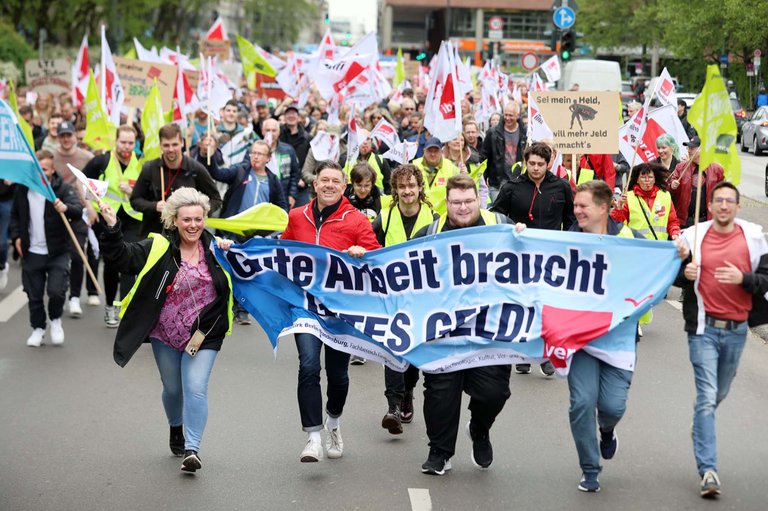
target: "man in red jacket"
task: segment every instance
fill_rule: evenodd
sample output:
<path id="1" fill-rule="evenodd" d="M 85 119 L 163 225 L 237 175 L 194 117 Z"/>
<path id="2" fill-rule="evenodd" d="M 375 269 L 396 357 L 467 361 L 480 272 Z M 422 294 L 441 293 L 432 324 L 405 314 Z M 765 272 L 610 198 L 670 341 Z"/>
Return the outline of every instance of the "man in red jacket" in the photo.
<path id="1" fill-rule="evenodd" d="M 343 195 L 346 185 L 346 177 L 338 163 L 326 161 L 319 164 L 314 186 L 317 197 L 305 206 L 292 209 L 289 213 L 289 221 L 281 239 L 312 243 L 347 252 L 351 257 L 362 257 L 367 251 L 381 248 L 367 217 L 351 205 Z M 323 456 L 321 433 L 323 428 L 322 413 L 322 393 L 320 383 L 320 353 L 323 343 L 318 337 L 307 333 L 295 334 L 299 358 L 298 397 L 302 427 L 308 434 L 308 439 L 299 459 L 303 462 L 318 462 Z M 343 443 L 340 433 L 340 419 L 349 389 L 348 366 L 350 355 L 325 345 L 325 368 L 328 385 L 325 428 L 328 434 L 326 445 L 328 458 L 334 459 L 342 457 Z"/>

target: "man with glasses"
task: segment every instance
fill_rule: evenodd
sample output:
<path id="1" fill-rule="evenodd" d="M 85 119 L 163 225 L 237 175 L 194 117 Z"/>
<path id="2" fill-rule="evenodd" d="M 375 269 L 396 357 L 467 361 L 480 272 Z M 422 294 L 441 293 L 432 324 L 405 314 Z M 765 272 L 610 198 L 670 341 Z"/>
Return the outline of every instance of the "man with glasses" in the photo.
<path id="1" fill-rule="evenodd" d="M 266 166 L 272 155 L 272 149 L 266 141 L 260 140 L 254 142 L 251 146 L 248 160 L 227 168 L 220 168 L 216 158 L 211 158 L 211 165 L 207 169 L 212 177 L 217 181 L 230 185 L 224 197 L 221 217 L 226 218 L 236 215 L 256 205 L 267 202 L 288 210 L 288 204 L 283 193 L 283 188 L 276 175 L 269 171 Z M 251 324 L 247 311 L 235 300 L 233 307 L 233 312 L 237 323 L 241 325 Z M 212 143 L 201 146 L 201 158 L 204 162 L 208 150 L 213 150 L 214 145 L 212 139 L 208 140 Z M 252 236 L 241 236 L 232 234 L 233 239 L 238 243 L 243 243 Z"/>
<path id="2" fill-rule="evenodd" d="M 424 414 L 430 450 L 428 458 L 422 466 L 422 473 L 433 475 L 443 475 L 450 469 L 459 427 L 462 391 L 470 395 L 469 409 L 472 416 L 465 429 L 472 442 L 471 459 L 474 465 L 482 469 L 488 468 L 493 460 L 493 451 L 489 436 L 489 430 L 510 396 L 509 383 L 511 368 L 508 364 L 478 367 L 445 373 L 424 373 Z M 447 213 L 416 233 L 413 239 L 441 232 L 487 225 L 510 223 L 506 216 L 481 209 L 477 187 L 473 179 L 467 175 L 456 175 L 447 180 L 446 189 Z"/>
<path id="3" fill-rule="evenodd" d="M 416 113 L 416 105 L 413 99 L 405 98 L 402 101 L 400 110 L 397 117 L 398 127 L 400 131 L 401 139 L 406 138 L 403 136 L 405 131 L 409 130 L 411 123 L 410 117 Z"/>
<path id="4" fill-rule="evenodd" d="M 485 176 L 491 198 L 494 202 L 503 184 L 512 178 L 512 166 L 523 158 L 523 153 L 526 146 L 526 136 L 525 131 L 519 122 L 520 112 L 520 106 L 517 102 L 511 101 L 504 108 L 504 116 L 503 121 L 488 130 L 485 138 L 482 152 L 488 161 Z"/>
<path id="5" fill-rule="evenodd" d="M 687 229 L 678 241 L 678 249 L 683 262 L 677 284 L 686 289 L 683 307 L 685 330 L 688 334 L 689 357 L 693 367 L 696 393 L 692 433 L 694 454 L 700 478 L 700 495 L 704 498 L 716 498 L 721 492 L 717 466 L 715 411 L 728 394 L 745 344 L 748 327 L 768 322 L 768 307 L 764 295 L 768 290 L 768 244 L 763 235 L 761 226 L 736 218 L 740 210 L 738 189 L 729 182 L 720 182 L 712 189 L 708 209 L 713 220 L 701 223 L 698 229 Z"/>

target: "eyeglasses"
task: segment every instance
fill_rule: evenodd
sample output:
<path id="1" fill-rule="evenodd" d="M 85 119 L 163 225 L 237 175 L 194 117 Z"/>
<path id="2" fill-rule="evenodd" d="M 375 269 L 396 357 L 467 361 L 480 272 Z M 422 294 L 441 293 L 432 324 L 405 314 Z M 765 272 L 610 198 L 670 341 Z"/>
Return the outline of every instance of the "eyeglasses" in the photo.
<path id="1" fill-rule="evenodd" d="M 723 204 L 734 205 L 738 203 L 737 199 L 730 197 L 719 197 L 717 198 L 713 198 L 712 201 L 715 204 Z"/>
<path id="2" fill-rule="evenodd" d="M 468 199 L 463 201 L 451 200 L 447 201 L 447 203 L 453 207 L 458 207 L 465 206 L 469 207 L 477 201 L 477 197 L 472 199 Z"/>
<path id="3" fill-rule="evenodd" d="M 269 157 L 269 154 L 258 152 L 252 152 L 251 155 L 252 157 L 255 156 Z"/>

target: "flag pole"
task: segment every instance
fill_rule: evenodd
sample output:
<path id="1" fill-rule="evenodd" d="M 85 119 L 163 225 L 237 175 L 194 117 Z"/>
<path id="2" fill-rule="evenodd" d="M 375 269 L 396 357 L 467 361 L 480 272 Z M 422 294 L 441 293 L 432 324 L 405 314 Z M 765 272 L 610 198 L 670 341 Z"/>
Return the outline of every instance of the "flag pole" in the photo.
<path id="1" fill-rule="evenodd" d="M 73 243 L 83 262 L 84 266 L 96 289 L 98 294 L 103 294 L 102 290 L 94 273 L 88 262 L 87 258 L 80 244 L 77 239 L 68 219 L 63 212 L 59 212 L 61 218 L 70 236 Z"/>
<path id="2" fill-rule="evenodd" d="M 160 165 L 160 174 L 161 194 L 161 200 L 165 202 L 165 187 L 164 170 L 162 165 Z"/>
<path id="3" fill-rule="evenodd" d="M 696 259 L 696 249 L 698 237 L 698 228 L 700 215 L 701 201 L 701 193 L 702 185 L 703 169 L 701 164 L 699 164 L 699 168 L 697 173 L 698 183 L 697 189 L 696 196 L 694 227 L 694 241 L 692 249 L 691 248 L 692 260 L 695 261 Z"/>

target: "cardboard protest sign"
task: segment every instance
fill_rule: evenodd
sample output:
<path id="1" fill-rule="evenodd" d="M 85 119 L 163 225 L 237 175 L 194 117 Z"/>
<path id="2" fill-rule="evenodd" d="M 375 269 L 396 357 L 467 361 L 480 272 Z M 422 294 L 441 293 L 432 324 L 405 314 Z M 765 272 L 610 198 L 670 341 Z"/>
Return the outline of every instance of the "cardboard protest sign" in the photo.
<path id="1" fill-rule="evenodd" d="M 71 76 L 72 78 L 71 64 L 68 59 L 38 60 L 30 59 L 25 62 L 25 77 L 29 89 L 38 93 L 50 93 L 54 94 L 67 93 L 71 92 Z"/>
<path id="2" fill-rule="evenodd" d="M 231 41 L 220 39 L 204 39 L 200 41 L 200 51 L 206 59 L 209 56 L 218 58 L 219 62 L 224 62 L 230 59 L 230 55 Z"/>
<path id="3" fill-rule="evenodd" d="M 115 64 L 126 94 L 125 105 L 130 108 L 143 108 L 156 78 L 162 106 L 165 111 L 172 109 L 173 104 L 173 93 L 177 70 L 175 66 L 164 64 L 142 61 L 120 57 L 114 57 Z"/>
<path id="4" fill-rule="evenodd" d="M 541 113 L 553 133 L 554 143 L 558 151 L 566 153 L 591 154 L 616 154 L 619 149 L 618 139 L 619 119 L 619 97 L 617 92 L 569 92 L 536 92 L 531 94 L 538 105 Z"/>

